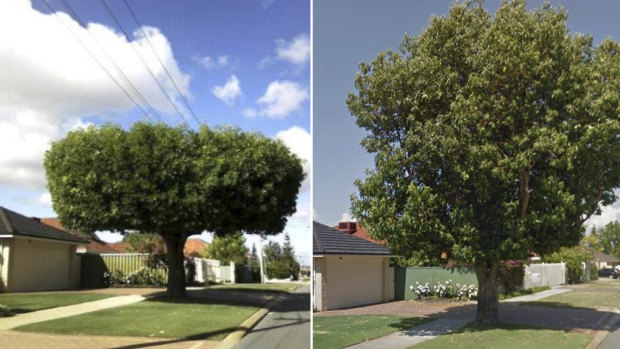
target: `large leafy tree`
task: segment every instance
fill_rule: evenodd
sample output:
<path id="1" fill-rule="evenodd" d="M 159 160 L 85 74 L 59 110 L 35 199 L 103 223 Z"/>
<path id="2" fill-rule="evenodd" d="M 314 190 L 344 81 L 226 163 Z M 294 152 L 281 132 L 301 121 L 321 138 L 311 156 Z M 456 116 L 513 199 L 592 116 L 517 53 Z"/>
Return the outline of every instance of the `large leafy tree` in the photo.
<path id="1" fill-rule="evenodd" d="M 214 130 L 203 126 L 198 132 L 182 127 L 172 127 L 162 124 L 136 123 L 128 131 L 112 124 L 70 132 L 64 139 L 54 142 L 45 157 L 45 166 L 54 208 L 65 227 L 86 232 L 106 230 L 124 233 L 155 233 L 161 236 L 166 246 L 169 269 L 167 294 L 172 297 L 185 297 L 185 280 L 183 264 L 183 248 L 187 237 L 207 230 L 222 236 L 242 230 L 248 233 L 270 235 L 281 233 L 288 217 L 295 212 L 296 198 L 304 176 L 301 161 L 282 143 L 257 134 L 231 129 Z"/>
<path id="2" fill-rule="evenodd" d="M 360 194 L 352 197 L 352 211 L 377 239 L 385 239 L 397 253 L 407 256 L 419 251 L 436 260 L 445 251 L 452 259 L 474 266 L 479 283 L 477 318 L 478 323 L 498 322 L 497 279 L 498 261 L 524 258 L 529 251 L 544 255 L 579 242 L 584 221 L 615 200 L 613 189 L 620 184 L 620 92 L 620 45 L 609 38 L 596 47 L 590 36 L 570 35 L 565 24 L 568 15 L 547 5 L 529 12 L 524 1 L 503 2 L 493 17 L 479 3 L 456 3 L 446 17 L 434 17 L 425 31 L 417 37 L 405 36 L 399 51 L 381 52 L 370 64 L 362 63 L 355 81 L 356 93 L 349 96 L 347 104 L 358 125 L 368 131 L 361 145 L 375 156 L 375 169 L 367 171 L 366 179 L 356 182 Z"/>
<path id="3" fill-rule="evenodd" d="M 604 253 L 610 254 L 620 258 L 620 222 L 616 221 L 608 223 L 602 228 L 598 234 L 599 245 L 602 249 Z"/>
<path id="4" fill-rule="evenodd" d="M 232 262 L 238 265 L 241 265 L 245 263 L 247 256 L 248 250 L 245 244 L 245 239 L 242 232 L 234 232 L 236 233 L 226 235 L 221 237 L 214 237 L 213 241 L 206 249 L 206 254 L 208 258 L 210 258 L 219 260 L 221 264 L 227 264 Z"/>

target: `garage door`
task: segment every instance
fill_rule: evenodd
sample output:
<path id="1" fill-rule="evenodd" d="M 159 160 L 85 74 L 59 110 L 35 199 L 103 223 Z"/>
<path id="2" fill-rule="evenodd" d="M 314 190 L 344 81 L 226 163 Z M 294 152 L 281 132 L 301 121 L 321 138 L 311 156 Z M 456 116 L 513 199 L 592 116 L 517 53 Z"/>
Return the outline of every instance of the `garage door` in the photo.
<path id="1" fill-rule="evenodd" d="M 349 262 L 345 256 L 344 260 L 328 261 L 327 272 L 327 289 L 328 309 L 333 309 L 351 307 L 382 302 L 383 298 L 382 293 L 382 258 L 362 261 L 358 260 Z"/>

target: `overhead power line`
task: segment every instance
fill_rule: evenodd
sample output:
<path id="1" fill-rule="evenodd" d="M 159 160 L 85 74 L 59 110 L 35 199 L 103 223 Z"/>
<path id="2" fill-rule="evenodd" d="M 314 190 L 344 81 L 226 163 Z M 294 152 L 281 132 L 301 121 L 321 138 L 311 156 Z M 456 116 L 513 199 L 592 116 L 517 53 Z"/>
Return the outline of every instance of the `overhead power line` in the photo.
<path id="1" fill-rule="evenodd" d="M 187 119 L 185 118 L 183 114 L 179 109 L 174 101 L 166 91 L 164 87 L 161 83 L 157 78 L 155 74 L 138 51 L 133 43 L 130 38 L 129 35 L 120 22 L 112 10 L 108 5 L 105 0 L 100 0 L 100 1 L 106 9 L 107 11 L 123 34 L 136 55 L 140 60 L 142 64 L 156 83 L 161 91 L 165 96 L 176 112 L 181 118 L 185 123 L 188 123 Z"/>
<path id="2" fill-rule="evenodd" d="M 129 12 L 136 23 L 139 29 L 146 40 L 153 53 L 161 65 L 165 72 L 168 77 L 172 83 L 178 94 L 184 103 L 187 109 L 191 114 L 198 125 L 202 125 L 202 123 L 197 117 L 193 110 L 180 90 L 174 79 L 167 68 L 165 64 L 158 54 L 151 42 L 148 36 L 145 32 L 142 25 L 133 11 L 126 0 L 122 0 Z"/>
<path id="3" fill-rule="evenodd" d="M 112 64 L 118 74 L 122 77 L 124 81 L 138 98 L 142 104 L 146 105 L 146 107 L 151 112 L 149 114 L 119 82 L 96 56 L 79 36 L 62 20 L 48 0 L 42 0 L 50 10 L 88 53 L 99 66 L 114 82 L 142 113 L 150 120 L 150 115 L 156 116 L 160 122 L 161 118 L 157 112 L 135 86 L 129 79 L 112 58 L 108 55 L 106 51 L 93 35 L 87 30 L 88 34 L 105 56 Z M 86 28 L 85 24 L 66 0 L 61 0 L 65 6 L 78 23 L 83 27 Z"/>

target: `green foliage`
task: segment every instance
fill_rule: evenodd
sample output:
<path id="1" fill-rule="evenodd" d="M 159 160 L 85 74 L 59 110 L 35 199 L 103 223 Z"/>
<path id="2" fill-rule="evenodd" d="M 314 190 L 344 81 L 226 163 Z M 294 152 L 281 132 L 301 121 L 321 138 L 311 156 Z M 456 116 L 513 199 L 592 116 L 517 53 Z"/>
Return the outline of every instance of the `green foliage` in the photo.
<path id="1" fill-rule="evenodd" d="M 152 253 L 158 250 L 162 250 L 164 245 L 162 238 L 158 234 L 146 233 L 132 233 L 124 236 L 123 241 L 126 245 L 126 252 L 147 253 Z"/>
<path id="2" fill-rule="evenodd" d="M 547 6 L 528 12 L 524 1 L 510 1 L 502 4 L 493 17 L 478 4 L 456 2 L 447 17 L 432 17 L 429 27 L 418 37 L 405 36 L 399 52 L 381 52 L 370 64 L 362 63 L 355 80 L 356 94 L 349 95 L 347 104 L 358 125 L 368 132 L 361 145 L 375 156 L 375 169 L 368 171 L 365 180 L 356 182 L 360 194 L 352 198 L 352 212 L 376 239 L 386 239 L 396 253 L 408 256 L 411 251 L 423 251 L 436 260 L 444 250 L 457 260 L 486 266 L 495 261 L 525 258 L 528 252 L 549 253 L 565 245 L 576 245 L 581 237 L 582 223 L 593 214 L 600 213 L 599 205 L 610 205 L 615 199 L 613 188 L 620 185 L 620 118 L 620 59 L 618 43 L 608 38 L 596 48 L 589 36 L 570 36 L 566 27 L 566 12 Z"/>
<path id="3" fill-rule="evenodd" d="M 127 285 L 136 286 L 162 286 L 166 284 L 166 278 L 165 273 L 160 270 L 144 267 L 134 272 L 127 274 L 119 270 L 116 270 L 109 274 L 108 279 L 109 285 L 116 286 L 123 286 Z"/>
<path id="4" fill-rule="evenodd" d="M 221 236 L 239 231 L 269 235 L 280 233 L 284 228 L 288 217 L 295 212 L 296 198 L 304 176 L 301 161 L 282 142 L 254 133 L 243 132 L 237 129 L 211 129 L 205 126 L 196 131 L 181 127 L 170 127 L 162 123 L 154 124 L 137 122 L 128 131 L 114 125 L 95 126 L 70 132 L 64 139 L 54 142 L 45 156 L 44 164 L 54 209 L 65 227 L 89 233 L 100 230 L 127 233 L 146 232 L 159 234 L 167 245 L 170 279 L 167 292 L 171 296 L 184 296 L 182 248 L 187 237 L 208 230 Z"/>
<path id="5" fill-rule="evenodd" d="M 599 244 L 603 252 L 620 258 L 620 222 L 616 221 L 608 223 L 602 228 L 598 234 Z"/>
<path id="6" fill-rule="evenodd" d="M 580 245 L 572 248 L 563 248 L 559 251 L 547 256 L 543 257 L 543 260 L 548 263 L 556 263 L 565 262 L 568 273 L 568 283 L 572 284 L 581 282 L 581 278 L 583 274 L 583 270 L 582 263 L 588 263 L 593 257 L 592 253 Z M 594 270 L 596 270 L 595 266 Z M 589 274 L 588 278 L 590 278 Z"/>
<path id="7" fill-rule="evenodd" d="M 290 242 L 289 234 L 285 234 L 285 242 L 282 248 L 279 243 L 271 241 L 265 246 L 263 251 L 266 262 L 266 274 L 268 278 L 284 279 L 292 277 L 296 281 L 299 275 L 300 267 L 294 256 L 294 250 Z"/>
<path id="8" fill-rule="evenodd" d="M 236 232 L 236 233 L 220 237 L 215 236 L 211 244 L 207 247 L 205 252 L 208 258 L 219 260 L 222 265 L 226 265 L 232 262 L 238 265 L 245 264 L 248 251 L 247 247 L 245 245 L 245 239 L 242 232 Z"/>
<path id="9" fill-rule="evenodd" d="M 598 271 L 597 266 L 595 263 L 591 262 L 588 264 L 589 270 L 589 281 L 593 281 L 598 280 Z"/>
<path id="10" fill-rule="evenodd" d="M 552 289 L 548 286 L 537 286 L 539 287 L 535 287 L 524 289 L 517 289 L 507 292 L 503 292 L 498 294 L 498 299 L 501 300 L 512 298 L 525 295 L 528 295 L 548 290 Z"/>
<path id="11" fill-rule="evenodd" d="M 523 284 L 524 276 L 524 271 L 525 273 L 523 262 L 510 260 L 511 261 L 503 261 L 499 263 L 498 275 L 497 277 L 498 285 L 500 293 L 509 293 L 517 290 L 522 288 Z"/>

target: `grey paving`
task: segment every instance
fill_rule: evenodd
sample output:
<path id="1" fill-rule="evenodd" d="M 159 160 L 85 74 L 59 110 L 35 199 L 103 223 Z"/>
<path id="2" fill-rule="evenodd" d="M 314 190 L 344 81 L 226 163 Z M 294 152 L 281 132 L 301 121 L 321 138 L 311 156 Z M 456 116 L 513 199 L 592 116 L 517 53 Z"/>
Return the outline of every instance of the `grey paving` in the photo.
<path id="1" fill-rule="evenodd" d="M 389 335 L 348 347 L 351 349 L 377 349 L 381 348 L 400 349 L 404 349 L 424 341 L 432 339 L 443 334 L 449 333 L 474 320 L 472 319 L 439 319 L 405 330 L 396 332 Z"/>
<path id="2" fill-rule="evenodd" d="M 548 290 L 529 295 L 527 295 L 511 298 L 501 301 L 506 303 L 515 302 L 523 302 L 536 301 L 547 297 L 572 291 L 572 289 L 560 287 L 554 287 L 550 290 Z"/>
<path id="3" fill-rule="evenodd" d="M 596 348 L 599 349 L 617 349 L 620 345 L 620 315 L 619 317 L 620 311 L 616 309 L 616 314 L 613 320 L 608 323 L 608 328 L 607 329 L 609 332 L 599 344 Z"/>
<path id="4" fill-rule="evenodd" d="M 242 340 L 235 348 L 238 349 L 260 349 L 264 348 L 275 349 L 309 349 L 311 332 L 310 325 L 310 319 L 311 315 L 310 306 L 310 286 L 305 284 L 294 292 L 284 297 L 273 305 L 268 313 Z"/>

